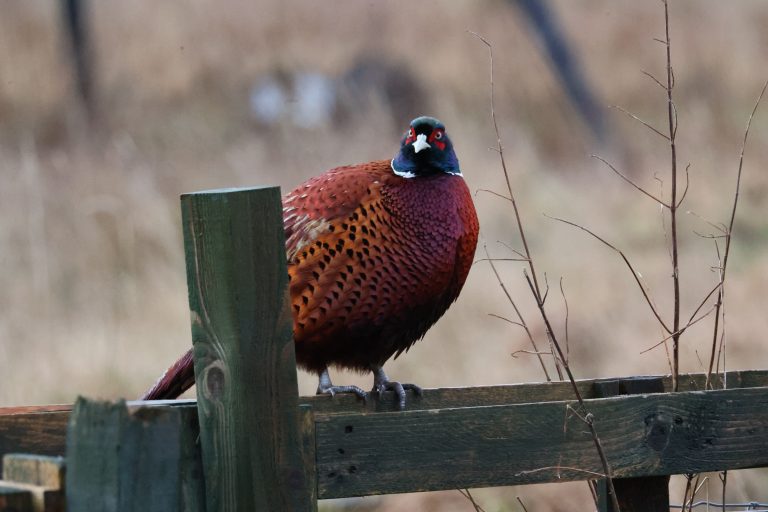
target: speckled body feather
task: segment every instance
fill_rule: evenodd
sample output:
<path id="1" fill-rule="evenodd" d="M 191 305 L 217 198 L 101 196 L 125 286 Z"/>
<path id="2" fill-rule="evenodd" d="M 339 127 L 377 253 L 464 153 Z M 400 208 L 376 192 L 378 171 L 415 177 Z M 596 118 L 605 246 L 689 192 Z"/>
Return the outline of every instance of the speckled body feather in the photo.
<path id="1" fill-rule="evenodd" d="M 465 281 L 472 262 L 478 235 L 478 221 L 468 188 L 461 176 L 441 173 L 415 179 L 402 178 L 393 173 L 389 161 L 379 161 L 360 165 L 336 168 L 306 182 L 284 198 L 284 214 L 297 361 L 300 366 L 318 373 L 328 365 L 367 371 L 406 350 L 426 333 L 456 299 Z"/>
<path id="2" fill-rule="evenodd" d="M 405 408 L 407 389 L 420 394 L 419 386 L 390 381 L 382 367 L 386 360 L 403 352 L 423 336 L 457 298 L 470 270 L 480 228 L 472 200 L 444 125 L 434 118 L 420 117 L 413 120 L 393 161 L 380 161 L 332 169 L 300 185 L 282 200 L 297 364 L 319 375 L 318 393 L 351 392 L 366 400 L 369 394 L 356 386 L 333 386 L 327 370 L 329 365 L 374 373 L 374 392 L 395 391 L 399 408 Z M 144 394 L 143 399 L 175 398 L 195 382 L 191 349 L 178 361 Z"/>

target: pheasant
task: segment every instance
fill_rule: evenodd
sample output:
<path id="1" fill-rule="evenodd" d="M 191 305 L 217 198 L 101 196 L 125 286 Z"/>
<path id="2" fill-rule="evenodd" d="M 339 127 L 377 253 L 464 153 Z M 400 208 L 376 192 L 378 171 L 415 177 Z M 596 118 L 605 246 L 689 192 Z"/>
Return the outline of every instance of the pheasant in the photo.
<path id="1" fill-rule="evenodd" d="M 477 242 L 479 226 L 471 195 L 462 175 L 454 149 L 442 123 L 431 117 L 418 117 L 411 122 L 394 159 L 334 168 L 305 182 L 283 198 L 283 213 L 297 366 L 319 375 L 318 394 L 353 393 L 365 400 L 370 395 L 357 386 L 334 386 L 327 371 L 329 366 L 374 373 L 373 393 L 396 392 L 399 407 L 404 409 L 407 389 L 422 393 L 418 386 L 390 380 L 382 368 L 387 360 L 406 351 L 427 332 L 457 298 L 471 266 Z M 142 399 L 175 398 L 194 383 L 192 350 L 174 363 Z"/>

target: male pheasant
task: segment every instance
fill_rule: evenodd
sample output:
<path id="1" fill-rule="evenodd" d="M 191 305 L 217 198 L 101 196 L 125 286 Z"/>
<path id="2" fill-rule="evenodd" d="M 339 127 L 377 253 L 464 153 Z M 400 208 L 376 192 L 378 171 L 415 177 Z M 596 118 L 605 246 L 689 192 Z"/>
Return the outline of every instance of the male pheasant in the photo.
<path id="1" fill-rule="evenodd" d="M 369 395 L 357 386 L 333 386 L 328 373 L 328 366 L 374 372 L 374 393 L 392 390 L 398 395 L 400 409 L 405 405 L 405 389 L 420 393 L 418 386 L 389 380 L 382 367 L 389 358 L 400 354 L 423 336 L 457 298 L 471 267 L 478 236 L 478 222 L 471 195 L 463 177 L 451 142 L 442 123 L 432 117 L 420 117 L 412 121 L 395 159 L 335 168 L 305 182 L 283 198 L 283 213 L 297 364 L 320 377 L 317 393 L 353 392 L 365 400 Z M 175 398 L 194 383 L 191 349 L 144 395 L 143 399 Z"/>

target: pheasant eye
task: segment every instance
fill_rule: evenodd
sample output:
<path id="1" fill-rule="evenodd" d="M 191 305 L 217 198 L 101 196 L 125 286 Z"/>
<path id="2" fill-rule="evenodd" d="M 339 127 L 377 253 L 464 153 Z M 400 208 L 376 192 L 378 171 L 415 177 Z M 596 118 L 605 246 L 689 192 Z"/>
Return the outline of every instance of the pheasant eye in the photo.
<path id="1" fill-rule="evenodd" d="M 414 136 L 413 135 L 413 131 L 414 130 L 410 129 L 409 128 L 407 136 L 410 137 Z"/>
<path id="2" fill-rule="evenodd" d="M 435 135 L 435 139 L 439 140 L 442 139 L 443 135 L 444 134 L 440 131 L 437 131 Z"/>

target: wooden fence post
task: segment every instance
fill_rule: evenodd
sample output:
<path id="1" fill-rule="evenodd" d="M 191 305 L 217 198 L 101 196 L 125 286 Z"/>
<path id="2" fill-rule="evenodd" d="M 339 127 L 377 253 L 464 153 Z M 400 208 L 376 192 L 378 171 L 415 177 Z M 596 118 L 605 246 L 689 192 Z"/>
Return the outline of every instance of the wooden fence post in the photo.
<path id="1" fill-rule="evenodd" d="M 315 510 L 316 504 L 302 464 L 302 439 L 299 432 L 298 392 L 291 316 L 288 300 L 288 283 L 280 190 L 276 187 L 206 191 L 183 195 L 181 201 L 190 307 L 207 512 L 230 511 L 308 511 Z"/>
<path id="2" fill-rule="evenodd" d="M 669 512 L 669 476 L 653 476 L 637 478 L 614 478 L 614 483 L 621 512 Z M 633 378 L 600 381 L 593 384 L 595 398 L 609 397 L 613 396 L 655 393 L 665 392 L 663 380 L 658 377 L 635 377 Z M 599 505 L 599 512 L 616 512 L 608 495 L 608 490 L 605 480 L 600 480 L 597 485 Z"/>
<path id="3" fill-rule="evenodd" d="M 125 402 L 102 402 L 86 400 L 80 397 L 75 404 L 67 432 L 67 460 L 66 491 L 67 511 L 72 512 L 128 512 L 137 510 L 162 512 L 181 510 L 181 497 L 185 484 L 179 476 L 186 471 L 181 442 L 182 411 L 172 408 L 142 408 L 129 415 Z"/>

